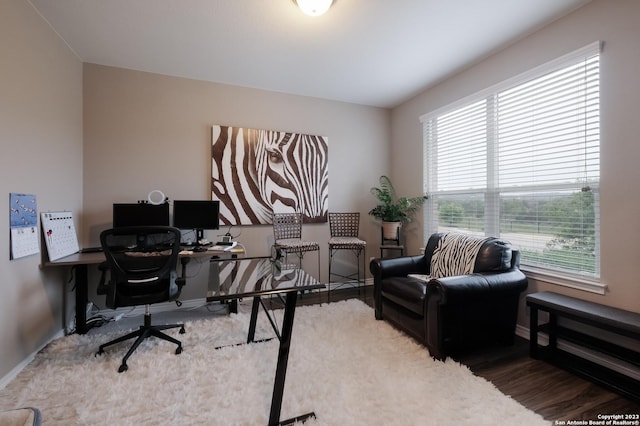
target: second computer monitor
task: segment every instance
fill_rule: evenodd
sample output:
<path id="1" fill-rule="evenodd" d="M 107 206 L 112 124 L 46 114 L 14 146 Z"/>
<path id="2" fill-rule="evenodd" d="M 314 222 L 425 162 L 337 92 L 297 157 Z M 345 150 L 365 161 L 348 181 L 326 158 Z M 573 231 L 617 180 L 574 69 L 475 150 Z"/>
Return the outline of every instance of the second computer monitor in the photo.
<path id="1" fill-rule="evenodd" d="M 196 230 L 196 242 L 203 239 L 205 229 L 219 229 L 219 201 L 215 200 L 175 200 L 173 203 L 173 226 L 180 229 L 192 229 Z"/>

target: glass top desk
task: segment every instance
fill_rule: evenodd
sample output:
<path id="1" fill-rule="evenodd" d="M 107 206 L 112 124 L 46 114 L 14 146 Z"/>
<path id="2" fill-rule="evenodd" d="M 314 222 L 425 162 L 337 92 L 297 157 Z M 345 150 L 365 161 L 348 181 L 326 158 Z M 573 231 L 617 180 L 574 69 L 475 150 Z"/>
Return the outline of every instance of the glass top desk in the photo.
<path id="1" fill-rule="evenodd" d="M 279 340 L 279 347 L 269 420 L 268 425 L 291 424 L 297 421 L 302 421 L 315 416 L 313 412 L 280 422 L 280 416 L 293 324 L 298 292 L 316 290 L 326 287 L 314 278 L 295 265 L 278 263 L 270 258 L 246 258 L 244 259 L 212 259 L 210 265 L 210 276 L 211 282 L 206 301 L 230 301 L 242 298 L 253 298 L 247 343 L 254 342 L 258 310 L 262 306 Z M 281 333 L 279 334 L 274 320 L 262 301 L 262 297 L 273 295 L 284 298 L 284 313 Z"/>

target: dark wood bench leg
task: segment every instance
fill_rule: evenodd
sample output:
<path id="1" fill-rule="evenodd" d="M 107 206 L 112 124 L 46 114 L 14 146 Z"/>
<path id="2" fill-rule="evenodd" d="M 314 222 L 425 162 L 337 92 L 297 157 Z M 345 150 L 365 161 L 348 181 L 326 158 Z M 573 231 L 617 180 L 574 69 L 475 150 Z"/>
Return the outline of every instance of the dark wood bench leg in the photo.
<path id="1" fill-rule="evenodd" d="M 549 355 L 552 359 L 555 356 L 557 347 L 557 330 L 558 318 L 557 314 L 553 313 L 554 312 L 549 312 Z"/>
<path id="2" fill-rule="evenodd" d="M 538 344 L 538 310 L 537 306 L 530 306 L 530 357 L 534 359 L 539 359 Z"/>

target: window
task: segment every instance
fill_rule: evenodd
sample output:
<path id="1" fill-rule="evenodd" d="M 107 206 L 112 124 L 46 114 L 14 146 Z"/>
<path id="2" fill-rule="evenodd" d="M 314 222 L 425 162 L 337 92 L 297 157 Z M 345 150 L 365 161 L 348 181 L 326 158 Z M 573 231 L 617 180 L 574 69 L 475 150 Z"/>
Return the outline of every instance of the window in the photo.
<path id="1" fill-rule="evenodd" d="M 451 230 L 482 235 L 501 236 L 520 249 L 522 267 L 577 278 L 597 279 L 599 275 L 599 63 L 600 43 L 595 43 L 573 53 L 441 110 L 422 116 L 425 160 L 424 179 L 425 191 L 429 197 L 425 210 L 425 239 L 434 232 Z"/>

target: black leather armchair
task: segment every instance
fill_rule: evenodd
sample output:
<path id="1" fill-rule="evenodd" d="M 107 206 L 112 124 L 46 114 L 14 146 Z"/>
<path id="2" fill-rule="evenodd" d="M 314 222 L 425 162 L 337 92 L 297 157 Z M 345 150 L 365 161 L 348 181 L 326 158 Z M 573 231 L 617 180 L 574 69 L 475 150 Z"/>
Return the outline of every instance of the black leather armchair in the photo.
<path id="1" fill-rule="evenodd" d="M 442 360 L 459 352 L 489 343 L 513 344 L 520 293 L 527 289 L 527 278 L 519 269 L 520 254 L 506 241 L 496 238 L 485 238 L 477 252 L 472 273 L 468 274 L 435 278 L 417 278 L 409 275 L 430 275 L 432 260 L 445 233 L 438 233 L 431 236 L 426 246 L 424 255 L 371 260 L 370 270 L 374 278 L 375 319 L 385 320 L 427 346 L 432 357 Z"/>

